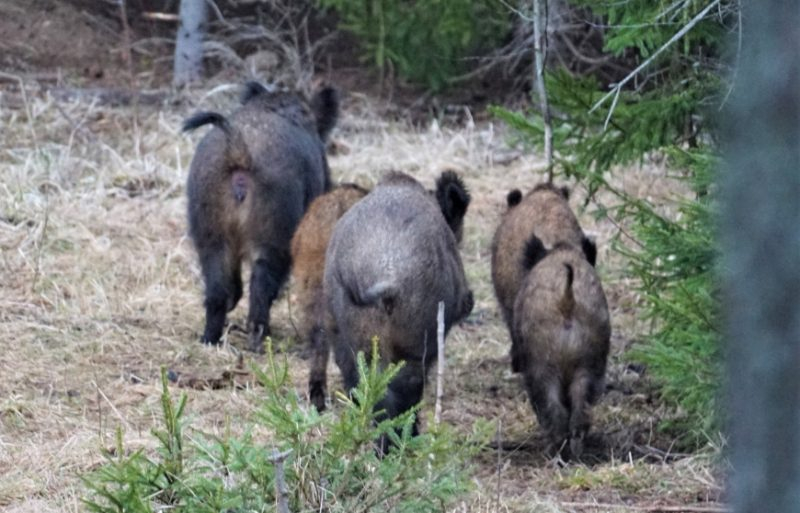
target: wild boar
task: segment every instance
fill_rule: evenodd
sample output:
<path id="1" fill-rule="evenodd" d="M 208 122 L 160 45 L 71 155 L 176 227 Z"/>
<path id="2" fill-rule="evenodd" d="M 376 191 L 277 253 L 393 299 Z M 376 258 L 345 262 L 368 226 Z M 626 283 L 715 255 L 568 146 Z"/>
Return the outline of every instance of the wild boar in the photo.
<path id="1" fill-rule="evenodd" d="M 507 194 L 507 209 L 493 237 L 491 267 L 493 285 L 504 320 L 510 330 L 512 329 L 514 303 L 523 280 L 528 271 L 524 264 L 525 247 L 531 236 L 535 235 L 547 249 L 560 241 L 567 242 L 583 249 L 589 262 L 594 266 L 596 257 L 595 244 L 586 237 L 568 203 L 569 191 L 566 187 L 559 188 L 549 183 L 537 184 L 525 197 L 517 188 Z M 512 339 L 512 365 L 514 371 L 519 371 L 515 365 L 513 341 Z"/>
<path id="2" fill-rule="evenodd" d="M 511 327 L 511 314 L 518 289 L 527 270 L 522 264 L 525 245 L 531 235 L 535 234 L 548 249 L 559 241 L 571 242 L 579 247 L 590 242 L 584 235 L 568 203 L 569 191 L 566 187 L 559 188 L 549 183 L 540 183 L 524 196 L 517 188 L 507 194 L 507 209 L 495 233 L 492 243 L 492 278 L 495 291 L 506 323 Z"/>
<path id="3" fill-rule="evenodd" d="M 469 314 L 473 306 L 473 295 L 467 284 L 454 232 L 460 227 L 471 198 L 457 175 L 452 172 L 444 172 L 437 182 L 435 199 L 415 179 L 403 173 L 389 173 L 367 196 L 352 207 L 337 223 L 327 251 L 324 278 L 324 292 L 333 323 L 331 337 L 335 359 L 341 371 L 346 389 L 350 390 L 359 384 L 355 357 L 360 350 L 371 357 L 371 339 L 377 335 L 379 342 L 379 356 L 382 363 L 404 361 L 404 366 L 390 384 L 386 396 L 377 407 L 389 417 L 394 417 L 421 401 L 427 370 L 437 358 L 437 308 L 439 301 L 443 301 L 445 331 Z"/>
<path id="4" fill-rule="evenodd" d="M 325 267 L 325 254 L 336 222 L 358 201 L 369 192 L 356 184 L 343 184 L 314 200 L 298 226 L 291 243 L 292 265 L 292 273 L 299 303 L 300 316 L 300 333 L 302 340 L 306 341 L 311 351 L 312 360 L 310 365 L 309 398 L 320 412 L 325 408 L 326 386 L 326 369 L 329 356 L 329 348 L 324 331 L 327 313 L 323 292 L 323 275 Z"/>
<path id="5" fill-rule="evenodd" d="M 219 343 L 227 313 L 235 307 L 242 295 L 241 265 L 244 260 L 251 263 L 249 319 L 249 348 L 254 351 L 263 351 L 263 337 L 269 334 L 270 308 L 288 274 L 291 260 L 289 248 L 293 233 L 303 214 L 313 199 L 328 189 L 330 181 L 324 142 L 335 123 L 338 114 L 338 96 L 335 89 L 325 88 L 318 91 L 309 104 L 296 94 L 285 92 L 271 92 L 257 83 L 248 83 L 242 99 L 242 106 L 228 117 L 212 112 L 199 113 L 185 121 L 183 128 L 186 132 L 209 123 L 215 126 L 199 143 L 191 164 L 187 185 L 189 233 L 198 253 L 205 285 L 206 323 L 202 341 L 211 344 Z"/>
<path id="6" fill-rule="evenodd" d="M 590 427 L 590 406 L 602 392 L 611 332 L 607 302 L 598 276 L 581 248 L 569 242 L 559 242 L 549 251 L 538 237 L 532 235 L 527 243 L 522 264 L 529 272 L 522 281 L 513 308 L 512 342 L 516 350 L 514 354 L 516 370 L 522 373 L 529 398 L 540 424 L 547 433 L 553 447 L 560 448 L 568 439 L 571 455 L 576 458 L 581 457 L 585 437 Z"/>

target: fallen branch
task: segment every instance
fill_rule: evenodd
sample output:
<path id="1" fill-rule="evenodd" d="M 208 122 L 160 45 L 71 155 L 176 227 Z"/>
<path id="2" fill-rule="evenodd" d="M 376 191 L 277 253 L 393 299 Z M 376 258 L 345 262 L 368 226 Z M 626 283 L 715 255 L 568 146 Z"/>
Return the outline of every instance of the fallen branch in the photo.
<path id="1" fill-rule="evenodd" d="M 561 506 L 583 509 L 594 509 L 611 510 L 618 509 L 632 511 L 639 511 L 651 513 L 728 513 L 732 510 L 726 506 L 697 506 L 687 505 L 683 506 L 655 505 L 643 505 L 645 506 L 620 504 L 602 503 L 562 502 Z"/>
<path id="2" fill-rule="evenodd" d="M 140 92 L 128 89 L 112 88 L 67 88 L 58 87 L 47 90 L 56 100 L 67 102 L 78 100 L 83 101 L 95 101 L 98 105 L 117 106 L 127 106 L 132 105 L 136 100 L 139 105 L 161 105 L 172 97 L 171 93 L 158 91 L 146 92 Z"/>
<path id="3" fill-rule="evenodd" d="M 180 19 L 178 15 L 173 13 L 153 12 L 142 12 L 141 15 L 144 18 L 149 20 L 171 22 L 178 22 Z"/>

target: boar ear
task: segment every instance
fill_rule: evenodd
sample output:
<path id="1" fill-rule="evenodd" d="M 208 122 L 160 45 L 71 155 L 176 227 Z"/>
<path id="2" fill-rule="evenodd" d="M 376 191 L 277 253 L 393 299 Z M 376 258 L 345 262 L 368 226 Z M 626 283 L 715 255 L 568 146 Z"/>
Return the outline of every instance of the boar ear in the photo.
<path id="1" fill-rule="evenodd" d="M 585 236 L 583 236 L 581 242 L 581 247 L 583 252 L 586 257 L 587 261 L 594 267 L 596 263 L 597 251 L 596 244 L 592 240 Z"/>
<path id="2" fill-rule="evenodd" d="M 506 198 L 507 202 L 507 206 L 510 208 L 515 206 L 520 203 L 522 198 L 522 192 L 518 189 L 514 189 L 508 193 Z"/>
<path id="3" fill-rule="evenodd" d="M 562 186 L 562 187 L 558 189 L 560 193 L 563 197 L 565 200 L 569 200 L 570 194 L 570 189 L 566 186 Z"/>
<path id="4" fill-rule="evenodd" d="M 525 246 L 522 263 L 524 269 L 528 270 L 532 269 L 535 265 L 545 257 L 548 253 L 541 240 L 534 233 L 527 242 Z"/>
<path id="5" fill-rule="evenodd" d="M 270 91 L 268 88 L 261 83 L 256 81 L 248 81 L 245 85 L 242 93 L 240 99 L 240 103 L 244 105 L 254 98 Z"/>
<path id="6" fill-rule="evenodd" d="M 460 177 L 453 171 L 448 170 L 442 173 L 436 184 L 436 198 L 442 212 L 448 224 L 455 233 L 458 233 L 469 204 L 471 200 L 470 194 Z"/>
<path id="7" fill-rule="evenodd" d="M 321 139 L 325 141 L 334 127 L 338 119 L 340 102 L 338 90 L 332 87 L 328 86 L 321 89 L 315 94 L 311 100 L 311 108 L 316 120 L 318 132 Z"/>

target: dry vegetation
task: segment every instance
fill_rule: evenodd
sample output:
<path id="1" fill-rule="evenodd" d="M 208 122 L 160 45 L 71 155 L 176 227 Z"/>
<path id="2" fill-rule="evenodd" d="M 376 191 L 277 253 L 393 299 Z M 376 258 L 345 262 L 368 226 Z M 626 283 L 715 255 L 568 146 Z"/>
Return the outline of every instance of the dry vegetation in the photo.
<path id="1" fill-rule="evenodd" d="M 246 297 L 235 310 L 222 349 L 199 344 L 203 321 L 202 284 L 195 256 L 186 235 L 184 183 L 194 144 L 202 133 L 188 137 L 178 133 L 181 119 L 199 107 L 228 111 L 235 102 L 235 88 L 190 94 L 179 106 L 110 108 L 89 101 L 59 101 L 35 84 L 26 82 L 23 96 L 15 79 L 6 76 L 4 93 L 0 93 L 0 510 L 12 512 L 84 511 L 79 498 L 85 493 L 78 476 L 101 463 L 100 447 L 112 446 L 115 428 L 122 426 L 127 447 L 153 447 L 150 429 L 159 423 L 159 367 L 171 368 L 189 396 L 188 414 L 193 428 L 208 433 L 243 430 L 263 391 L 242 374 L 232 380 L 220 379 L 225 371 L 235 371 L 246 337 L 235 326 L 244 326 Z M 597 238 L 599 267 L 611 308 L 613 331 L 608 392 L 597 407 L 585 463 L 558 464 L 543 457 L 544 444 L 518 378 L 510 374 L 508 337 L 492 293 L 489 268 L 489 244 L 510 187 L 528 188 L 541 179 L 542 160 L 523 152 L 510 158 L 506 132 L 497 123 L 485 122 L 415 128 L 402 121 L 387 121 L 372 98 L 353 93 L 347 97 L 343 119 L 334 133 L 337 152 L 330 160 L 334 179 L 370 186 L 388 169 L 409 171 L 429 187 L 444 167 L 461 171 L 474 198 L 466 219 L 462 253 L 476 301 L 472 315 L 449 335 L 443 419 L 467 431 L 478 417 L 496 421 L 499 442 L 478 457 L 474 491 L 459 504 L 456 511 L 714 511 L 722 489 L 714 450 L 692 455 L 673 454 L 670 439 L 656 430 L 656 422 L 667 415 L 640 370 L 619 357 L 645 327 L 636 317 L 637 300 L 619 257 L 609 251 L 609 241 L 619 230 L 613 222 L 580 215 L 586 231 Z M 296 387 L 305 392 L 308 368 L 293 325 L 291 285 L 275 304 L 272 326 L 275 339 L 288 358 Z M 619 184 L 637 194 L 659 197 L 675 192 L 663 169 L 652 164 L 619 173 Z M 578 209 L 584 196 L 578 187 L 570 203 Z M 262 358 L 245 352 L 245 365 Z M 333 387 L 338 385 L 338 373 L 332 364 Z M 432 386 L 425 401 L 432 405 Z"/>
<path id="2" fill-rule="evenodd" d="M 24 109 L 2 109 L 3 140 L 0 209 L 2 351 L 0 355 L 0 504 L 14 511 L 79 511 L 82 488 L 76 476 L 100 463 L 99 447 L 111 445 L 114 428 L 121 425 L 131 448 L 153 443 L 148 435 L 158 413 L 158 372 L 162 364 L 175 371 L 184 385 L 192 378 L 215 379 L 238 364 L 235 348 L 212 349 L 197 342 L 202 328 L 201 282 L 195 257 L 187 238 L 183 186 L 194 140 L 177 133 L 180 122 L 192 107 L 139 110 L 102 108 L 85 103 L 61 103 L 46 94 L 31 94 Z M 474 313 L 448 339 L 448 370 L 443 419 L 468 430 L 476 417 L 497 420 L 503 451 L 491 450 L 480 456 L 475 492 L 460 509 L 472 511 L 528 511 L 536 505 L 544 511 L 592 510 L 588 504 L 682 504 L 716 499 L 720 490 L 710 455 L 670 455 L 670 441 L 655 430 L 654 422 L 664 414 L 639 374 L 618 358 L 640 328 L 635 319 L 636 302 L 616 256 L 606 250 L 615 225 L 583 215 L 582 222 L 600 243 L 599 260 L 614 320 L 613 354 L 609 378 L 611 389 L 596 410 L 595 434 L 585 464 L 561 467 L 541 456 L 542 443 L 521 385 L 509 371 L 508 338 L 492 294 L 489 273 L 489 243 L 507 192 L 513 186 L 529 186 L 540 179 L 541 161 L 524 154 L 505 166 L 494 161 L 507 152 L 505 135 L 497 124 L 418 130 L 381 119 L 367 99 L 352 95 L 335 136 L 339 154 L 330 158 L 335 179 L 372 185 L 383 171 L 402 168 L 430 185 L 441 168 L 460 169 L 473 193 L 462 250 L 476 298 Z M 262 390 L 245 385 L 211 390 L 188 389 L 193 427 L 209 433 L 241 429 Z M 273 324 L 276 338 L 288 354 L 295 383 L 303 391 L 308 369 L 291 321 L 291 286 L 277 303 Z M 665 193 L 668 182 L 656 166 L 626 172 L 627 186 L 649 194 Z M 235 102 L 232 92 L 202 98 L 199 92 L 194 100 L 226 110 Z M 241 348 L 246 338 L 233 328 L 226 337 L 230 345 Z M 245 313 L 241 304 L 232 314 L 232 325 L 244 325 Z M 581 190 L 575 191 L 573 206 L 580 205 Z"/>

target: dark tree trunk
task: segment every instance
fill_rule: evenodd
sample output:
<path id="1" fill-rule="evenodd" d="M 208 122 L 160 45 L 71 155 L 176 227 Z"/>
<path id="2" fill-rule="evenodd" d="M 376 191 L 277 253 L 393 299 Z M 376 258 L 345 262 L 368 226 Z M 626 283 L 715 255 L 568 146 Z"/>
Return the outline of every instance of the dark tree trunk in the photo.
<path id="1" fill-rule="evenodd" d="M 176 39 L 173 75 L 173 85 L 180 86 L 199 81 L 202 77 L 202 66 L 203 52 L 202 43 L 207 13 L 206 0 L 180 0 L 180 25 Z"/>
<path id="2" fill-rule="evenodd" d="M 728 373 L 728 399 L 730 418 L 730 442 L 733 471 L 729 485 L 732 504 L 736 513 L 800 512 L 800 8 L 796 2 L 765 0 L 758 2 L 742 2 L 744 27 L 741 61 L 726 123 L 726 159 L 722 229 Z"/>

